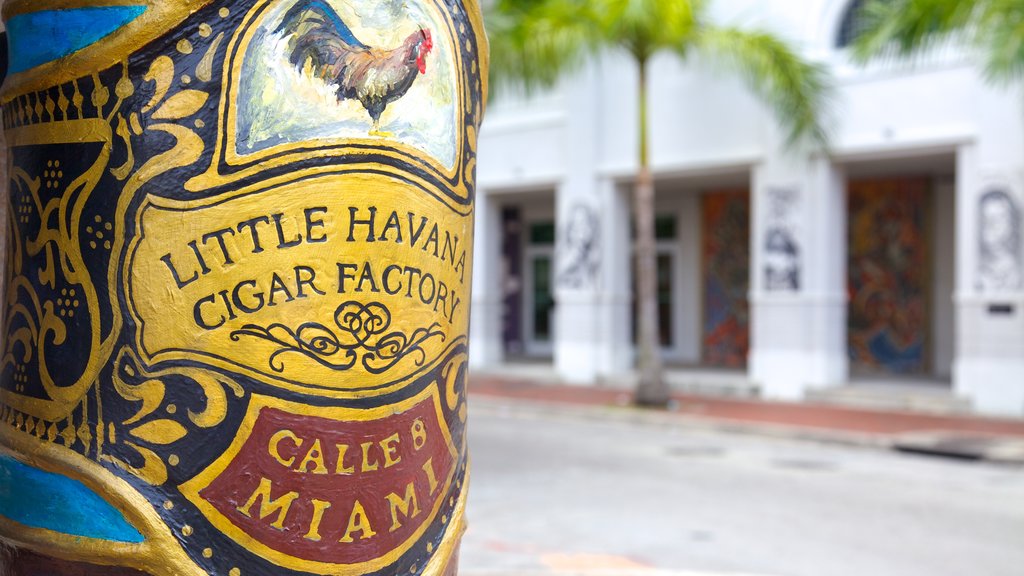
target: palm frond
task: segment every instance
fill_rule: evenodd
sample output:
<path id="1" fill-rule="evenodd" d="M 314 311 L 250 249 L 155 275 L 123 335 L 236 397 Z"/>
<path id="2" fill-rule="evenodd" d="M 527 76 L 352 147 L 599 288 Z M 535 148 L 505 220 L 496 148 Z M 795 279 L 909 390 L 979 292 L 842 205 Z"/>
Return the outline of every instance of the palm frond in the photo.
<path id="1" fill-rule="evenodd" d="M 565 73 L 580 66 L 588 57 L 603 49 L 616 48 L 628 51 L 640 65 L 658 51 L 671 50 L 684 57 L 695 47 L 739 70 L 758 96 L 765 101 L 788 132 L 790 144 L 807 138 L 822 146 L 828 139 L 824 119 L 831 89 L 828 73 L 823 66 L 807 62 L 781 39 L 769 33 L 713 26 L 706 17 L 707 0 L 499 0 L 488 16 L 492 58 L 492 83 L 496 86 L 511 83 L 525 87 L 527 91 L 552 86 Z"/>
<path id="2" fill-rule="evenodd" d="M 706 25 L 700 29 L 697 46 L 703 56 L 737 70 L 755 93 L 772 111 L 777 121 L 787 131 L 787 144 L 792 146 L 807 139 L 820 146 L 827 146 L 829 139 L 826 120 L 830 115 L 833 87 L 827 68 L 823 64 L 806 61 L 779 37 L 767 32 Z"/>
<path id="3" fill-rule="evenodd" d="M 970 34 L 974 32 L 977 20 L 984 12 L 989 0 L 869 0 L 855 17 L 861 20 L 860 26 L 864 31 L 854 44 L 852 54 L 855 60 L 863 63 L 879 57 L 904 57 L 922 53 L 948 40 L 952 33 Z"/>
<path id="4" fill-rule="evenodd" d="M 990 0 L 979 18 L 977 25 L 978 30 L 977 41 L 983 48 L 985 55 L 985 72 L 988 79 L 994 82 L 1001 82 L 1024 79 L 1024 3 L 1020 0 Z"/>
<path id="5" fill-rule="evenodd" d="M 592 6 L 587 2 L 578 0 L 504 0 L 497 3 L 486 15 L 486 24 L 491 45 L 491 85 L 496 88 L 492 93 L 498 92 L 506 85 L 522 86 L 528 92 L 553 86 L 566 73 L 580 66 L 599 44 L 597 25 Z"/>
<path id="6" fill-rule="evenodd" d="M 656 52 L 672 46 L 691 43 L 694 32 L 705 11 L 706 0 L 591 0 L 591 4 L 595 7 L 595 15 L 601 20 L 602 36 L 607 44 L 621 47 L 631 53 L 636 60 L 645 61 Z"/>
<path id="7" fill-rule="evenodd" d="M 979 49 L 987 79 L 996 83 L 1024 79 L 1024 3 L 1020 0 L 869 0 L 859 15 L 866 31 L 855 43 L 853 53 L 854 59 L 863 63 L 875 58 L 894 57 L 906 58 L 925 53 L 952 38 Z"/>

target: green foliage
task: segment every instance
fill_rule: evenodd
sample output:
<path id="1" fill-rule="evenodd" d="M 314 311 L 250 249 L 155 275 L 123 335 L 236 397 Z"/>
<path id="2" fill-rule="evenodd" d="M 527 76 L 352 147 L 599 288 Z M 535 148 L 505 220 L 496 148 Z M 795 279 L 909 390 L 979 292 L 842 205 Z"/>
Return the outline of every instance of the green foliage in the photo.
<path id="1" fill-rule="evenodd" d="M 491 56 L 491 78 L 492 94 L 499 92 L 507 84 L 520 84 L 528 91 L 552 86 L 565 73 L 581 65 L 596 41 L 592 30 L 581 22 L 594 19 L 590 14 L 579 14 L 575 6 L 577 2 L 549 2 L 545 0 L 500 0 L 486 14 Z"/>
<path id="2" fill-rule="evenodd" d="M 979 23 L 979 38 L 987 48 L 986 71 L 992 79 L 1024 79 L 1024 3 L 1019 0 L 989 0 L 990 7 Z"/>
<path id="3" fill-rule="evenodd" d="M 739 71 L 741 76 L 788 130 L 788 143 L 793 144 L 806 135 L 821 146 L 827 144 L 828 134 L 821 120 L 822 111 L 830 109 L 831 86 L 829 73 L 823 64 L 809 62 L 799 57 L 783 41 L 767 32 L 749 31 L 725 27 L 709 27 L 702 30 L 696 39 L 702 53 Z"/>
<path id="4" fill-rule="evenodd" d="M 767 32 L 719 26 L 708 20 L 706 0 L 498 0 L 487 13 L 492 59 L 492 84 L 498 93 L 507 84 L 522 86 L 528 91 L 552 86 L 564 75 L 580 67 L 587 59 L 605 50 L 624 50 L 642 67 L 657 52 L 673 52 L 685 59 L 693 52 L 727 65 L 739 72 L 758 96 L 769 106 L 788 133 L 790 144 L 807 137 L 820 145 L 828 141 L 823 119 L 830 91 L 828 76 L 823 67 L 805 61 L 781 39 Z"/>
<path id="5" fill-rule="evenodd" d="M 907 57 L 925 52 L 955 36 L 980 50 L 986 74 L 990 80 L 998 82 L 1024 79 L 1024 1 L 1018 0 L 871 0 L 864 5 L 859 17 L 863 19 L 865 32 L 855 44 L 854 55 L 861 62 L 880 57 Z"/>

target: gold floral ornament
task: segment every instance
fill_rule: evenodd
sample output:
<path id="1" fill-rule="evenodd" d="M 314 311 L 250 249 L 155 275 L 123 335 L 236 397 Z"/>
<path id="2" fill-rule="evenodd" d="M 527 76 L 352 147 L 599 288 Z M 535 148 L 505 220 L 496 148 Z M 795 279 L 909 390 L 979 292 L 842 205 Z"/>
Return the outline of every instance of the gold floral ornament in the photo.
<path id="1" fill-rule="evenodd" d="M 42 391 L 32 394 L 4 390 L 0 395 L 4 404 L 53 423 L 67 416 L 96 379 L 117 337 L 117 325 L 101 326 L 99 296 L 86 265 L 79 233 L 83 208 L 93 193 L 109 158 L 109 148 L 102 145 L 104 131 L 96 121 L 79 120 L 60 134 L 66 140 L 82 139 L 84 167 L 61 164 L 60 160 L 48 160 L 40 174 L 33 174 L 15 163 L 11 175 L 11 195 L 17 216 L 10 228 L 5 322 L 9 332 L 4 351 L 2 370 L 32 364 Z M 16 131 L 9 138 L 16 158 L 22 147 L 34 144 L 39 135 Z M 79 346 L 84 344 L 93 352 L 71 364 L 64 359 L 61 351 L 70 345 Z"/>
<path id="2" fill-rule="evenodd" d="M 118 394 L 130 404 L 138 404 L 137 411 L 121 423 L 128 437 L 122 441 L 143 459 L 140 467 L 108 454 L 105 458 L 153 485 L 161 485 L 167 482 L 168 476 L 166 457 L 145 446 L 168 447 L 183 439 L 192 431 L 176 419 L 156 415 L 161 407 L 168 412 L 165 400 L 168 380 L 173 379 L 179 385 L 186 383 L 196 387 L 205 399 L 205 407 L 199 412 L 188 410 L 188 424 L 196 430 L 206 430 L 221 424 L 227 415 L 227 396 L 229 392 L 237 398 L 242 398 L 244 394 L 242 387 L 232 379 L 209 370 L 189 368 L 149 371 L 142 369 L 132 352 L 124 348 L 117 358 L 112 378 L 113 385 Z"/>
<path id="3" fill-rule="evenodd" d="M 136 190 L 157 176 L 173 169 L 191 165 L 199 160 L 205 145 L 203 140 L 194 130 L 180 122 L 198 114 L 210 98 L 209 93 L 194 89 L 184 89 L 171 94 L 176 75 L 174 62 L 169 56 L 157 56 L 150 65 L 142 81 L 154 84 L 153 97 L 138 111 L 130 112 L 126 121 L 122 113 L 118 115 L 116 133 L 128 149 L 128 158 L 124 164 L 111 170 L 112 174 L 121 181 L 132 175 L 125 185 L 124 197 L 133 197 Z M 133 150 L 131 136 L 142 136 L 148 131 L 164 132 L 174 138 L 175 143 L 172 148 L 145 161 L 137 170 L 133 172 L 136 156 Z M 118 92 L 130 95 L 133 91 L 131 82 L 125 77 L 118 84 Z"/>

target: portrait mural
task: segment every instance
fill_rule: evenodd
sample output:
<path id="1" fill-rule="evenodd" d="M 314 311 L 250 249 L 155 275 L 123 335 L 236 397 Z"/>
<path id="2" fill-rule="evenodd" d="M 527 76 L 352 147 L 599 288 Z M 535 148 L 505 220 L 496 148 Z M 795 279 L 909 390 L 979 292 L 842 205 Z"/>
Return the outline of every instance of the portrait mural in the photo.
<path id="1" fill-rule="evenodd" d="M 1024 266 L 1020 208 L 1011 195 L 1003 190 L 998 189 L 985 192 L 979 200 L 978 287 L 983 292 L 1004 292 L 1024 289 Z"/>
<path id="2" fill-rule="evenodd" d="M 596 211 L 587 204 L 577 203 L 570 208 L 566 224 L 562 228 L 564 232 L 561 239 L 561 257 L 562 264 L 559 282 L 564 288 L 575 289 L 591 288 L 597 284 L 600 267 L 600 223 Z"/>
<path id="3" fill-rule="evenodd" d="M 764 240 L 764 258 L 765 262 L 764 273 L 765 290 L 771 292 L 795 292 L 801 288 L 801 254 L 797 220 L 799 216 L 799 193 L 796 189 L 784 188 L 772 188 L 767 191 L 767 219 Z"/>
<path id="4" fill-rule="evenodd" d="M 249 574 L 454 574 L 464 518 L 468 473 L 465 440 L 468 338 L 477 134 L 486 100 L 487 46 L 476 0 L 141 0 L 112 4 L 90 0 L 10 0 L 2 7 L 10 45 L 9 75 L 1 93 L 9 178 L 4 356 L 0 370 L 0 540 L 17 548 L 10 571 L 43 565 L 54 574 L 244 575 Z"/>

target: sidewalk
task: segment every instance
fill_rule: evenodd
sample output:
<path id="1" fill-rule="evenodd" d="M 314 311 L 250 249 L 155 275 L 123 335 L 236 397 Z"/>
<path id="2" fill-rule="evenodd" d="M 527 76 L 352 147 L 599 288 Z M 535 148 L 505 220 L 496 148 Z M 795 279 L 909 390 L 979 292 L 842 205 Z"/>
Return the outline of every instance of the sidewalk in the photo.
<path id="1" fill-rule="evenodd" d="M 826 441 L 969 459 L 1024 464 L 1024 419 L 1009 419 L 873 410 L 811 403 L 787 403 L 675 394 L 673 408 L 666 411 L 641 410 L 631 406 L 631 392 L 627 390 L 545 384 L 519 378 L 472 374 L 469 383 L 470 399 L 482 408 L 513 408 L 594 418 L 625 420 L 664 425 L 691 426 L 738 432 Z"/>

